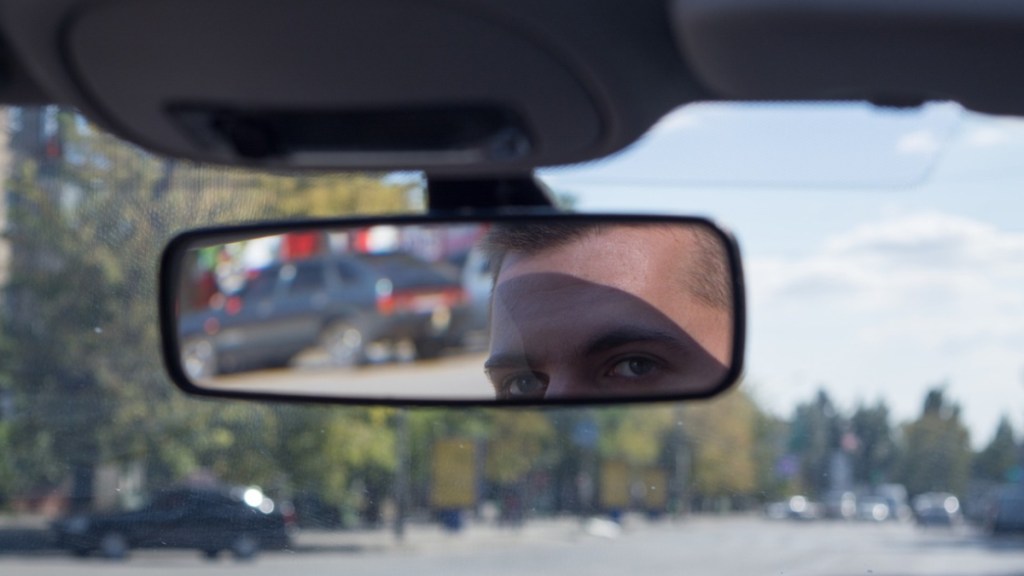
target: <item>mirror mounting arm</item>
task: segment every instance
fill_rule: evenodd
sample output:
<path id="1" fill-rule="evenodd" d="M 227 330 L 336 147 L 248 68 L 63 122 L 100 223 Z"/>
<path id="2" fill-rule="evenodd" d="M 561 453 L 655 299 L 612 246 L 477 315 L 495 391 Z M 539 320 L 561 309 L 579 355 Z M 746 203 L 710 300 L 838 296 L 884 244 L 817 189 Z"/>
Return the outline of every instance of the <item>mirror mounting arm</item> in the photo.
<path id="1" fill-rule="evenodd" d="M 467 179 L 428 177 L 427 186 L 427 199 L 430 212 L 464 212 L 491 211 L 502 208 L 519 207 L 554 208 L 555 206 L 550 190 L 532 175 Z"/>

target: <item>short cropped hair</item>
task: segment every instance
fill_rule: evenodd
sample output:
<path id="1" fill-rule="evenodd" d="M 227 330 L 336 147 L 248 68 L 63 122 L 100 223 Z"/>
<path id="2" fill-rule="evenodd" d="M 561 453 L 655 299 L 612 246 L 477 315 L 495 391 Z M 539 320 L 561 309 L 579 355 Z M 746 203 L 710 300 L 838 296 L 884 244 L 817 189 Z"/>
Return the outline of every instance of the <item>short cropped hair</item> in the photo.
<path id="1" fill-rule="evenodd" d="M 606 231 L 617 228 L 628 228 L 647 229 L 658 224 L 640 223 L 623 224 L 579 221 L 546 222 L 542 221 L 497 223 L 491 227 L 484 239 L 483 248 L 490 258 L 493 277 L 496 281 L 506 255 L 512 251 L 530 256 L 599 235 Z M 681 270 L 684 287 L 698 299 L 708 305 L 725 310 L 732 308 L 733 302 L 732 284 L 728 256 L 724 243 L 720 237 L 704 225 L 695 224 L 680 228 L 691 234 L 696 249 L 692 256 L 692 264 Z"/>

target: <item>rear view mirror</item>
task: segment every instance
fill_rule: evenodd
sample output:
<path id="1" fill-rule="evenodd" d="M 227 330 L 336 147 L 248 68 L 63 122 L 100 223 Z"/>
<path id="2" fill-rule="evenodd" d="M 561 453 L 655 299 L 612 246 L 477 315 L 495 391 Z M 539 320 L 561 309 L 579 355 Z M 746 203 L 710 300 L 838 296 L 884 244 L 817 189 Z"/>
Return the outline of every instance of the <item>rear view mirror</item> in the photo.
<path id="1" fill-rule="evenodd" d="M 186 391 L 206 395 L 365 403 L 451 404 L 616 402 L 708 397 L 728 387 L 740 376 L 744 339 L 744 293 L 738 249 L 732 237 L 707 220 L 695 218 L 534 214 L 481 219 L 424 217 L 306 222 L 202 230 L 183 233 L 169 244 L 161 264 L 161 318 L 165 360 L 173 380 Z"/>

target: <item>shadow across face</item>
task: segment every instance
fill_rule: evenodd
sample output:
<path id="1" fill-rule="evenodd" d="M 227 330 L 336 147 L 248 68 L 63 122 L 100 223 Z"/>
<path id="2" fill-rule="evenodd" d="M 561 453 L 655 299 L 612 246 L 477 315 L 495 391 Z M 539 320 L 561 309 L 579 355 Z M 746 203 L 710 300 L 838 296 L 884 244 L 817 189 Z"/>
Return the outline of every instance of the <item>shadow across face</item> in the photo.
<path id="1" fill-rule="evenodd" d="M 728 359 L 717 360 L 698 341 L 699 335 L 689 334 L 674 320 L 644 300 L 622 290 L 558 273 L 534 273 L 517 276 L 499 283 L 495 288 L 492 301 L 491 347 L 485 370 L 499 400 L 533 400 L 551 398 L 651 397 L 705 392 L 719 385 L 726 376 Z M 714 328 L 729 334 L 732 322 L 728 314 L 722 314 L 723 321 L 731 324 Z M 681 289 L 680 298 L 690 297 Z"/>

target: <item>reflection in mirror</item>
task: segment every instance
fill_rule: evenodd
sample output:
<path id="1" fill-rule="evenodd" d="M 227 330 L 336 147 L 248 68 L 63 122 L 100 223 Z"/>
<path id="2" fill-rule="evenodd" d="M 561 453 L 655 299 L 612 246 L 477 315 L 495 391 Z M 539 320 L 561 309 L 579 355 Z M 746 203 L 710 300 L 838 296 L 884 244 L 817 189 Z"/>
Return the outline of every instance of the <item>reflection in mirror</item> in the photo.
<path id="1" fill-rule="evenodd" d="M 598 400 L 604 398 L 702 396 L 724 387 L 737 372 L 739 284 L 728 238 L 704 220 L 614 221 L 575 217 L 490 222 L 396 223 L 357 227 L 301 228 L 269 234 L 210 233 L 187 238 L 173 253 L 173 278 L 164 277 L 164 285 L 174 287 L 164 305 L 173 307 L 178 373 L 191 386 L 226 394 L 257 394 L 392 401 L 493 401 Z"/>

